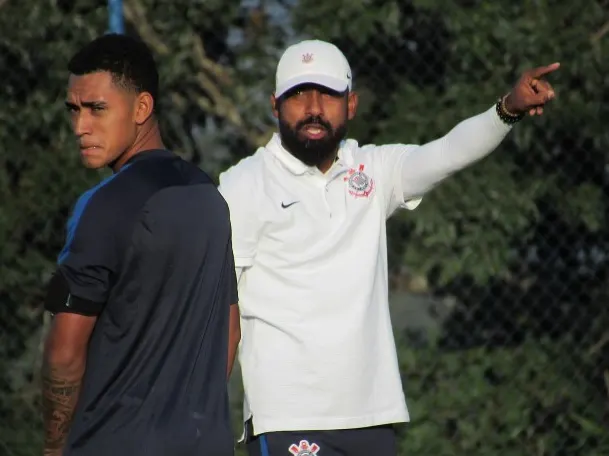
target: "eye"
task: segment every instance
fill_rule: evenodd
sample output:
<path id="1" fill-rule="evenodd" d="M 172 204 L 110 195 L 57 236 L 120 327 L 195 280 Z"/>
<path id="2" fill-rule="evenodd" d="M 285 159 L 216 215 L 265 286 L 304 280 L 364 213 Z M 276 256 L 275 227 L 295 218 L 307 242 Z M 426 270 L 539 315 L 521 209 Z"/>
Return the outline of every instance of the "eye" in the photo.
<path id="1" fill-rule="evenodd" d="M 324 90 L 321 94 L 324 99 L 334 99 L 339 100 L 343 98 L 343 94 L 336 92 L 328 90 Z"/>

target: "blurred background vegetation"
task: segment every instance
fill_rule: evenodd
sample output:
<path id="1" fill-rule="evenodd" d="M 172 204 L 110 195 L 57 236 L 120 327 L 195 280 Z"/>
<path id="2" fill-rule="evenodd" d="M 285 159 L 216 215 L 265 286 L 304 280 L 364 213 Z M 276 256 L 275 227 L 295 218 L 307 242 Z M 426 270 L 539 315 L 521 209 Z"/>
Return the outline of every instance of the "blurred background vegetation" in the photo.
<path id="1" fill-rule="evenodd" d="M 412 423 L 400 428 L 400 455 L 609 456 L 609 287 L 608 283 L 609 215 L 609 0 L 493 0 L 124 0 L 125 33 L 140 36 L 153 50 L 161 72 L 160 116 L 166 144 L 213 176 L 265 143 L 274 129 L 268 99 L 273 87 L 275 65 L 284 47 L 300 39 L 313 37 L 332 41 L 347 54 L 362 103 L 348 133 L 362 143 L 424 142 L 445 134 L 456 122 L 487 109 L 508 90 L 524 69 L 559 61 L 563 67 L 549 78 L 559 95 L 543 117 L 524 120 L 493 155 L 436 188 L 416 211 L 400 214 L 389 222 L 392 314 Z M 108 12 L 105 0 L 0 0 L 0 387 L 0 456 L 40 455 L 39 364 L 44 318 L 41 305 L 44 288 L 64 239 L 65 223 L 76 197 L 108 173 L 82 170 L 63 106 L 69 57 L 82 45 L 108 30 Z M 240 382 L 238 368 L 230 383 L 236 435 L 240 434 Z"/>

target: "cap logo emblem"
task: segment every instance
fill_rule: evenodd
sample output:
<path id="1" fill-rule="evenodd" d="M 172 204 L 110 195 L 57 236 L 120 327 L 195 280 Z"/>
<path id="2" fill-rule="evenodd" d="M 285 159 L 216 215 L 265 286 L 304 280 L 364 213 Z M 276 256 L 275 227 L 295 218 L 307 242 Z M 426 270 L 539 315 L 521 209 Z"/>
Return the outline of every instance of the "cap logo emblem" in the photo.
<path id="1" fill-rule="evenodd" d="M 313 54 L 309 53 L 304 53 L 302 57 L 302 62 L 305 63 L 309 63 L 313 61 Z"/>

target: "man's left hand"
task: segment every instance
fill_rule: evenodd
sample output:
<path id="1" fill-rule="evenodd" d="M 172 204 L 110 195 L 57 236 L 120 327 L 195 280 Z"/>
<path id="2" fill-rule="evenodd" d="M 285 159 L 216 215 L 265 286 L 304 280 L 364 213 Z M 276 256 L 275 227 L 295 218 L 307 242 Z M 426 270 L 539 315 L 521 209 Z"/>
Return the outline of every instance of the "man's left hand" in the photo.
<path id="1" fill-rule="evenodd" d="M 551 85 L 541 77 L 555 71 L 561 66 L 557 63 L 525 71 L 505 100 L 505 107 L 510 113 L 517 114 L 523 114 L 528 112 L 530 116 L 543 114 L 543 106 L 555 97 L 555 93 Z"/>

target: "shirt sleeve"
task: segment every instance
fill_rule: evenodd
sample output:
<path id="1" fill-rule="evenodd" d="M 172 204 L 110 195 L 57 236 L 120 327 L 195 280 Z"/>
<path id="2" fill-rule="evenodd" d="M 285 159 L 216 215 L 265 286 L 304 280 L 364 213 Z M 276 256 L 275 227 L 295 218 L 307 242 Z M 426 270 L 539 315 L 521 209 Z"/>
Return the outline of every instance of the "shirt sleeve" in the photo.
<path id="1" fill-rule="evenodd" d="M 67 312 L 93 316 L 99 314 L 103 309 L 109 295 L 111 278 L 116 271 L 116 235 L 112 221 L 113 212 L 108 205 L 107 210 L 97 196 L 86 192 L 78 201 L 68 222 L 66 243 L 60 254 L 55 272 L 49 284 L 45 301 L 45 309 L 53 313 Z"/>
<path id="2" fill-rule="evenodd" d="M 258 176 L 255 175 L 256 171 L 248 166 L 237 165 L 219 176 L 219 190 L 227 203 L 229 208 L 230 215 L 235 266 L 239 268 L 246 268 L 252 265 L 257 252 L 258 242 L 262 226 L 258 210 L 259 193 Z"/>
<path id="3" fill-rule="evenodd" d="M 490 154 L 500 143 L 511 130 L 512 126 L 506 124 L 500 120 L 494 106 L 482 113 L 462 121 L 443 137 L 422 145 L 407 145 L 399 144 L 380 146 L 377 151 L 385 178 L 389 183 L 385 189 L 388 217 L 399 208 L 414 209 L 419 205 L 424 195 L 447 177 Z"/>

